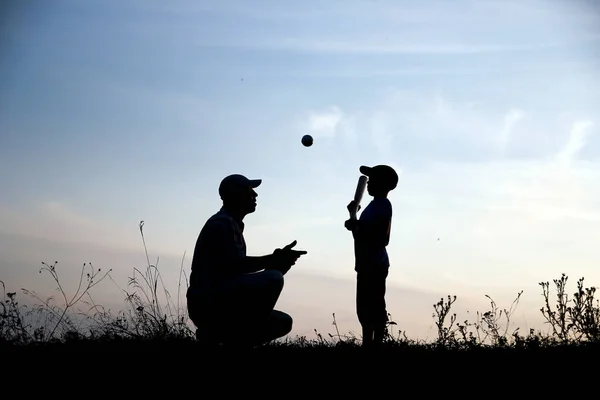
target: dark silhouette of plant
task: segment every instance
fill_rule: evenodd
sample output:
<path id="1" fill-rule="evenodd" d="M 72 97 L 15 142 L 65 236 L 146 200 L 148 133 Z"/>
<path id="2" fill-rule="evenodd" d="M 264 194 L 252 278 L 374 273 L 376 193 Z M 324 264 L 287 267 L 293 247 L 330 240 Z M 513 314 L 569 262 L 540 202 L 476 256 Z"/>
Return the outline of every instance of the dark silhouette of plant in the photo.
<path id="1" fill-rule="evenodd" d="M 594 298 L 596 287 L 584 288 L 583 285 L 584 278 L 580 278 L 577 283 L 577 291 L 574 295 L 574 299 L 569 299 L 566 289 L 568 277 L 563 273 L 559 279 L 554 279 L 553 282 L 556 289 L 556 303 L 553 308 L 550 304 L 550 286 L 549 282 L 543 282 L 539 283 L 543 291 L 544 305 L 540 310 L 546 321 L 551 327 L 553 336 L 562 342 L 578 341 L 584 339 L 588 341 L 599 341 L 600 337 L 600 309 L 598 300 Z"/>
<path id="2" fill-rule="evenodd" d="M 77 304 L 84 296 L 88 295 L 90 290 L 105 279 L 112 270 L 106 272 L 97 279 L 101 272 L 101 269 L 94 269 L 92 263 L 84 263 L 82 267 L 79 281 L 77 289 L 73 295 L 69 297 L 61 284 L 56 266 L 59 262 L 55 261 L 52 265 L 42 262 L 43 267 L 39 270 L 40 274 L 45 271 L 49 273 L 57 286 L 57 290 L 61 294 L 64 304 L 62 307 L 51 304 L 54 299 L 53 297 L 43 300 L 34 292 L 26 289 L 22 289 L 23 292 L 40 301 L 52 320 L 56 317 L 56 320 L 48 334 L 44 334 L 44 340 L 48 341 L 54 339 L 57 328 L 62 327 L 64 334 L 69 334 L 69 337 L 77 337 L 78 327 L 76 322 L 67 314 L 69 310 Z M 81 287 L 84 281 L 85 274 L 85 287 Z M 90 271 L 86 273 L 86 267 L 89 267 Z"/>
<path id="3" fill-rule="evenodd" d="M 447 295 L 447 302 L 445 302 L 443 296 L 438 303 L 433 304 L 434 310 L 433 318 L 434 317 L 438 333 L 437 344 L 441 346 L 456 345 L 456 328 L 454 327 L 457 317 L 456 313 L 450 314 L 450 309 L 458 297 L 455 295 L 453 296 Z M 446 318 L 450 315 L 450 320 L 448 326 L 446 326 Z"/>
<path id="4" fill-rule="evenodd" d="M 140 221 L 139 227 L 147 263 L 145 271 L 135 268 L 124 293 L 126 308 L 115 314 L 95 302 L 91 293 L 93 288 L 107 278 L 119 287 L 108 271 L 103 274 L 90 263 L 83 263 L 78 286 L 72 295 L 68 295 L 60 280 L 57 261 L 51 265 L 44 262 L 39 273 L 47 272 L 56 285 L 62 301 L 58 304 L 54 302 L 54 296 L 44 300 L 34 292 L 22 289 L 23 293 L 40 302 L 32 307 L 18 303 L 16 292 L 7 292 L 4 282 L 0 281 L 3 289 L 3 298 L 0 304 L 0 345 L 20 345 L 32 343 L 117 340 L 128 339 L 193 340 L 194 336 L 185 307 L 180 306 L 183 277 L 187 288 L 188 283 L 183 268 L 185 253 L 181 261 L 177 303 L 175 308 L 158 268 L 158 261 L 151 265 L 143 230 L 144 221 Z M 400 330 L 394 336 L 394 328 L 397 324 L 389 313 L 384 342 L 386 348 L 403 347 L 419 347 L 435 349 L 467 349 L 486 348 L 541 349 L 563 344 L 600 343 L 600 312 L 599 301 L 595 299 L 596 287 L 584 287 L 584 277 L 577 280 L 577 290 L 570 299 L 567 293 L 567 276 L 563 274 L 553 281 L 556 292 L 556 303 L 552 305 L 549 282 L 541 282 L 544 304 L 540 311 L 551 328 L 549 336 L 530 329 L 527 335 L 520 335 L 519 328 L 511 329 L 511 316 L 517 307 L 523 291 L 519 292 L 509 308 L 501 309 L 488 294 L 490 309 L 482 312 L 477 311 L 475 321 L 458 322 L 457 314 L 451 311 L 458 296 L 443 297 L 433 305 L 437 337 L 432 343 L 409 340 L 405 331 Z M 297 348 L 331 347 L 340 348 L 360 348 L 357 335 L 340 333 L 335 313 L 332 313 L 335 333 L 329 333 L 327 340 L 315 329 L 316 339 L 310 340 L 305 337 L 287 338 L 273 342 L 268 347 L 291 346 Z M 81 310 L 80 305 L 86 305 L 87 309 Z"/>

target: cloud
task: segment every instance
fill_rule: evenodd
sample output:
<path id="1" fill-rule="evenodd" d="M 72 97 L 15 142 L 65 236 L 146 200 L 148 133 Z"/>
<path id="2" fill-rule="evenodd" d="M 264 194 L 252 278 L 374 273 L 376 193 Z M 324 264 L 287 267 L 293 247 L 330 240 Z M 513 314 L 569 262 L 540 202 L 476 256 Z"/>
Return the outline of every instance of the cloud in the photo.
<path id="1" fill-rule="evenodd" d="M 129 227 L 125 228 L 120 225 L 104 219 L 88 217 L 71 209 L 64 203 L 56 201 L 46 201 L 48 202 L 17 206 L 0 205 L 0 232 L 12 235 L 18 235 L 49 240 L 56 242 L 71 243 L 85 243 L 100 247 L 106 247 L 116 249 L 140 249 L 140 242 L 139 233 Z"/>
<path id="2" fill-rule="evenodd" d="M 411 277 L 411 283 L 420 282 L 429 287 L 448 287 L 455 291 L 462 286 L 460 293 L 471 293 L 479 286 L 491 291 L 499 287 L 526 287 L 530 292 L 536 282 L 559 276 L 563 272 L 598 282 L 597 264 L 600 260 L 597 250 L 597 244 L 600 237 L 597 227 L 600 220 L 600 189 L 600 163 L 575 163 L 567 173 L 550 160 L 498 160 L 485 163 L 463 162 L 442 163 L 404 172 L 399 192 L 394 194 L 395 219 L 390 249 L 390 257 L 402 266 L 404 273 Z"/>
<path id="3" fill-rule="evenodd" d="M 343 117 L 341 110 L 336 106 L 332 106 L 329 110 L 322 112 L 311 112 L 308 119 L 309 128 L 315 137 L 335 137 L 336 129 Z"/>
<path id="4" fill-rule="evenodd" d="M 397 167 L 403 175 L 398 190 L 392 193 L 396 221 L 390 249 L 391 256 L 414 281 L 424 280 L 429 286 L 458 285 L 511 285 L 528 284 L 566 270 L 594 279 L 600 275 L 591 268 L 598 259 L 593 250 L 595 241 L 600 240 L 596 227 L 600 219 L 600 162 L 593 158 L 600 150 L 592 141 L 594 122 L 590 115 L 560 115 L 545 104 L 539 105 L 521 97 L 522 104 L 508 98 L 493 102 L 482 95 L 457 97 L 425 92 L 389 90 L 377 101 L 369 99 L 361 110 L 351 113 L 343 109 L 344 115 L 353 117 L 361 139 L 361 158 L 365 164 L 387 163 Z M 443 241 L 433 249 L 432 244 L 440 235 Z"/>
<path id="5" fill-rule="evenodd" d="M 562 165 L 567 167 L 570 166 L 572 161 L 584 147 L 586 138 L 589 133 L 589 130 L 593 125 L 592 121 L 578 121 L 574 123 L 569 135 L 568 141 L 563 149 L 557 156 L 557 161 Z"/>
<path id="6" fill-rule="evenodd" d="M 575 121 L 569 131 L 565 145 L 552 159 L 545 161 L 529 162 L 509 185 L 509 192 L 515 209 L 544 220 L 579 219 L 590 221 L 598 221 L 600 217 L 600 210 L 594 207 L 590 197 L 594 195 L 589 176 L 600 178 L 600 165 L 596 163 L 577 163 L 577 154 L 585 147 L 585 140 L 593 123 L 589 121 Z"/>
<path id="7" fill-rule="evenodd" d="M 514 129 L 515 125 L 527 116 L 522 110 L 516 109 L 512 109 L 507 112 L 504 118 L 504 124 L 499 134 L 499 145 L 503 151 L 510 140 L 510 139 Z"/>
<path id="8" fill-rule="evenodd" d="M 567 139 L 565 144 L 554 156 L 543 159 L 509 160 L 490 161 L 475 168 L 468 164 L 446 165 L 459 182 L 466 182 L 453 189 L 455 193 L 467 193 L 467 185 L 471 187 L 470 193 L 472 204 L 479 204 L 479 210 L 474 212 L 471 228 L 480 247 L 494 254 L 511 252 L 515 261 L 532 263 L 526 269 L 531 272 L 537 271 L 544 263 L 549 271 L 555 268 L 587 268 L 594 259 L 590 252 L 599 237 L 595 228 L 600 220 L 600 191 L 597 186 L 600 179 L 600 163 L 577 160 L 576 155 L 583 147 L 588 130 L 592 125 L 589 121 L 574 121 L 571 130 L 564 135 Z M 431 179 L 440 179 L 439 175 Z M 572 254 L 575 248 L 578 254 Z M 524 270 L 517 273 L 528 273 Z M 577 267 L 572 263 L 580 263 Z M 464 223 L 465 228 L 470 224 Z"/>
<path id="9" fill-rule="evenodd" d="M 361 141 L 367 141 L 369 146 L 373 147 L 377 155 L 372 161 L 378 163 L 385 159 L 390 165 L 394 164 L 399 173 L 401 168 L 393 159 L 393 140 L 400 133 L 395 125 L 396 119 L 393 113 L 387 108 L 351 113 L 345 112 L 340 106 L 334 105 L 319 111 L 309 111 L 306 119 L 302 124 L 302 130 L 309 132 L 317 139 L 322 138 L 330 140 L 342 139 L 347 145 L 356 146 Z M 326 165 L 330 165 L 330 161 L 323 163 L 317 163 L 312 166 L 318 169 L 327 169 Z M 366 162 L 370 162 L 368 152 L 361 155 Z"/>
<path id="10" fill-rule="evenodd" d="M 393 131 L 390 126 L 389 116 L 383 112 L 376 112 L 371 118 L 371 139 L 374 146 L 380 155 L 389 156 L 392 150 L 392 141 L 394 136 Z"/>
<path id="11" fill-rule="evenodd" d="M 383 159 L 389 164 L 395 164 L 399 170 L 405 169 L 400 166 L 420 160 L 452 161 L 459 160 L 484 160 L 509 155 L 512 149 L 508 146 L 519 123 L 526 119 L 527 113 L 516 105 L 508 108 L 491 107 L 476 101 L 460 101 L 439 93 L 416 92 L 394 89 L 385 90 L 381 98 L 375 100 L 371 99 L 361 108 L 348 112 L 348 108 L 336 105 L 317 111 L 310 111 L 302 125 L 302 129 L 313 133 L 316 138 L 336 139 L 343 138 L 347 143 L 355 145 L 360 142 L 372 148 L 375 152 L 363 151 L 361 156 L 368 164 L 369 154 L 373 154 L 373 162 L 378 163 Z"/>
<path id="12" fill-rule="evenodd" d="M 309 37 L 304 39 L 288 38 L 264 39 L 257 42 L 246 40 L 235 42 L 222 42 L 211 46 L 227 47 L 254 48 L 282 51 L 288 51 L 318 53 L 330 54 L 334 53 L 372 55 L 378 54 L 397 55 L 401 54 L 406 55 L 474 55 L 488 53 L 515 52 L 524 52 L 546 48 L 558 47 L 559 43 L 510 45 L 488 45 L 453 43 L 441 44 L 433 44 L 423 43 L 419 44 L 405 43 L 381 43 L 382 37 L 379 41 L 365 42 L 364 40 L 354 41 L 339 39 L 326 39 Z"/>
<path id="13" fill-rule="evenodd" d="M 323 110 L 317 111 L 313 110 L 308 113 L 305 130 L 311 134 L 315 139 L 322 138 L 332 139 L 337 137 L 341 137 L 349 144 L 355 144 L 357 140 L 354 118 L 345 114 L 339 106 L 333 105 Z"/>
<path id="14" fill-rule="evenodd" d="M 475 5 L 471 2 L 461 2 L 460 6 L 441 1 L 428 1 L 426 6 L 384 1 L 371 2 L 363 1 L 349 1 L 315 5 L 272 2 L 260 2 L 249 5 L 236 1 L 225 6 L 220 4 L 211 10 L 197 10 L 218 18 L 229 17 L 246 22 L 236 24 L 238 30 L 229 35 L 219 28 L 194 37 L 197 46 L 245 48 L 266 50 L 337 54 L 479 55 L 506 52 L 527 52 L 531 50 L 550 49 L 598 37 L 590 34 L 594 30 L 589 13 L 575 7 L 567 7 L 567 1 L 549 8 L 541 1 L 525 5 L 520 2 L 499 2 L 493 1 Z M 560 33 L 553 36 L 559 25 Z M 505 29 L 509 23 L 512 29 Z"/>
<path id="15" fill-rule="evenodd" d="M 386 90 L 381 99 L 371 101 L 360 110 L 348 113 L 339 106 L 318 114 L 318 118 L 313 115 L 309 122 L 327 137 L 334 137 L 340 133 L 352 138 L 352 143 L 363 142 L 374 150 L 378 160 L 385 159 L 390 163 L 405 164 L 420 159 L 441 161 L 445 160 L 486 159 L 500 155 L 498 150 L 505 146 L 517 123 L 525 117 L 524 111 L 515 107 L 505 110 L 487 107 L 472 101 L 460 102 L 438 93 L 435 94 L 392 89 Z M 363 152 L 367 158 L 369 152 Z M 345 121 L 352 122 L 345 125 Z"/>
<path id="16" fill-rule="evenodd" d="M 250 3 L 229 0 L 213 4 L 188 2 L 182 5 L 135 3 L 136 9 L 142 11 L 131 29 L 148 42 L 161 42 L 171 46 L 186 44 L 206 48 L 233 48 L 327 54 L 396 55 L 400 54 L 423 55 L 474 55 L 516 52 L 523 54 L 532 50 L 551 49 L 598 38 L 594 12 L 589 11 L 593 8 L 569 6 L 572 1 L 555 2 L 550 8 L 544 0 L 529 2 L 458 2 L 428 1 L 426 5 L 389 1 L 351 1 L 322 3 L 314 1 L 298 3 L 289 2 L 261 1 Z"/>

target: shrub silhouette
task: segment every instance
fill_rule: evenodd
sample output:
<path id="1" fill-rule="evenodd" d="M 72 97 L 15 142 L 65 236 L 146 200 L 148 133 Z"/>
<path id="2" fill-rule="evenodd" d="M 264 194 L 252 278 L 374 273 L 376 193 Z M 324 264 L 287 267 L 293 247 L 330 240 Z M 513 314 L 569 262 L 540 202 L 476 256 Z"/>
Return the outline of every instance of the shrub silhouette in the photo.
<path id="1" fill-rule="evenodd" d="M 115 314 L 95 302 L 91 292 L 94 287 L 108 279 L 118 286 L 110 274 L 112 269 L 103 273 L 89 262 L 83 264 L 78 285 L 71 296 L 60 282 L 58 262 L 51 264 L 43 262 L 39 272 L 49 274 L 59 293 L 60 303 L 53 296 L 44 300 L 34 292 L 21 288 L 22 293 L 37 301 L 36 306 L 30 307 L 19 303 L 16 292 L 7 292 L 4 282 L 0 281 L 4 293 L 0 305 L 0 344 L 7 346 L 52 343 L 64 344 L 84 341 L 102 343 L 125 340 L 162 341 L 194 341 L 195 328 L 188 319 L 186 307 L 180 301 L 180 296 L 187 289 L 188 281 L 183 269 L 184 255 L 181 264 L 176 304 L 166 289 L 158 267 L 159 258 L 153 265 L 149 260 L 143 229 L 144 221 L 140 221 L 139 227 L 147 262 L 145 272 L 135 267 L 125 290 L 120 288 L 124 295 L 126 308 Z M 600 304 L 595 297 L 596 287 L 584 287 L 584 277 L 577 281 L 577 289 L 571 299 L 567 292 L 567 276 L 563 273 L 560 278 L 554 280 L 555 300 L 553 304 L 550 282 L 540 282 L 544 302 L 540 311 L 552 330 L 547 335 L 532 329 L 525 335 L 519 334 L 519 328 L 510 331 L 511 317 L 523 292 L 519 292 L 509 309 L 500 309 L 491 297 L 486 295 L 490 302 L 489 310 L 476 313 L 475 321 L 458 321 L 457 314 L 452 312 L 452 307 L 457 300 L 457 295 L 449 295 L 433 304 L 433 316 L 437 331 L 437 338 L 429 342 L 410 339 L 405 331 L 393 332 L 397 325 L 390 314 L 384 344 L 386 348 L 421 348 L 431 350 L 516 349 L 535 349 L 568 345 L 595 344 L 600 343 Z M 360 339 L 352 333 L 341 334 L 333 312 L 334 334 L 329 333 L 327 339 L 315 329 L 315 340 L 304 336 L 279 340 L 264 346 L 272 348 L 290 347 L 297 348 L 346 348 L 359 347 Z M 186 285 L 182 291 L 182 279 Z"/>

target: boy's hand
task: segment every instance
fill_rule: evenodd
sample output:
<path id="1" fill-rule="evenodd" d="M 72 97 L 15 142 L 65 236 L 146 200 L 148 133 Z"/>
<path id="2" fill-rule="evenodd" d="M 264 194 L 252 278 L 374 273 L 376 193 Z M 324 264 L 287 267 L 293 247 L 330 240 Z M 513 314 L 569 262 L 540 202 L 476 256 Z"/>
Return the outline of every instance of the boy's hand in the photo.
<path id="1" fill-rule="evenodd" d="M 357 203 L 353 200 L 347 205 L 347 209 L 351 215 L 355 210 L 356 214 L 361 208 L 361 206 L 356 204 Z"/>
<path id="2" fill-rule="evenodd" d="M 344 226 L 345 226 L 347 230 L 352 231 L 356 228 L 358 224 L 358 220 L 354 219 L 349 219 L 345 221 Z"/>

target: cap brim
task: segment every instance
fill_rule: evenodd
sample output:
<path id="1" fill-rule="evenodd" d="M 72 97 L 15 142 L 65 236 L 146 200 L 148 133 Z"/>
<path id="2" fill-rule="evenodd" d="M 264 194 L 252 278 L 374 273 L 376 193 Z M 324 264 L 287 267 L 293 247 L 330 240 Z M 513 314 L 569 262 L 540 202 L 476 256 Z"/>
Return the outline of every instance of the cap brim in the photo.
<path id="1" fill-rule="evenodd" d="M 361 166 L 359 169 L 359 171 L 363 174 L 367 176 L 369 176 L 372 169 L 371 167 L 365 166 Z"/>
<path id="2" fill-rule="evenodd" d="M 249 180 L 250 187 L 253 188 L 257 188 L 262 183 L 262 179 L 255 179 L 253 180 Z"/>

